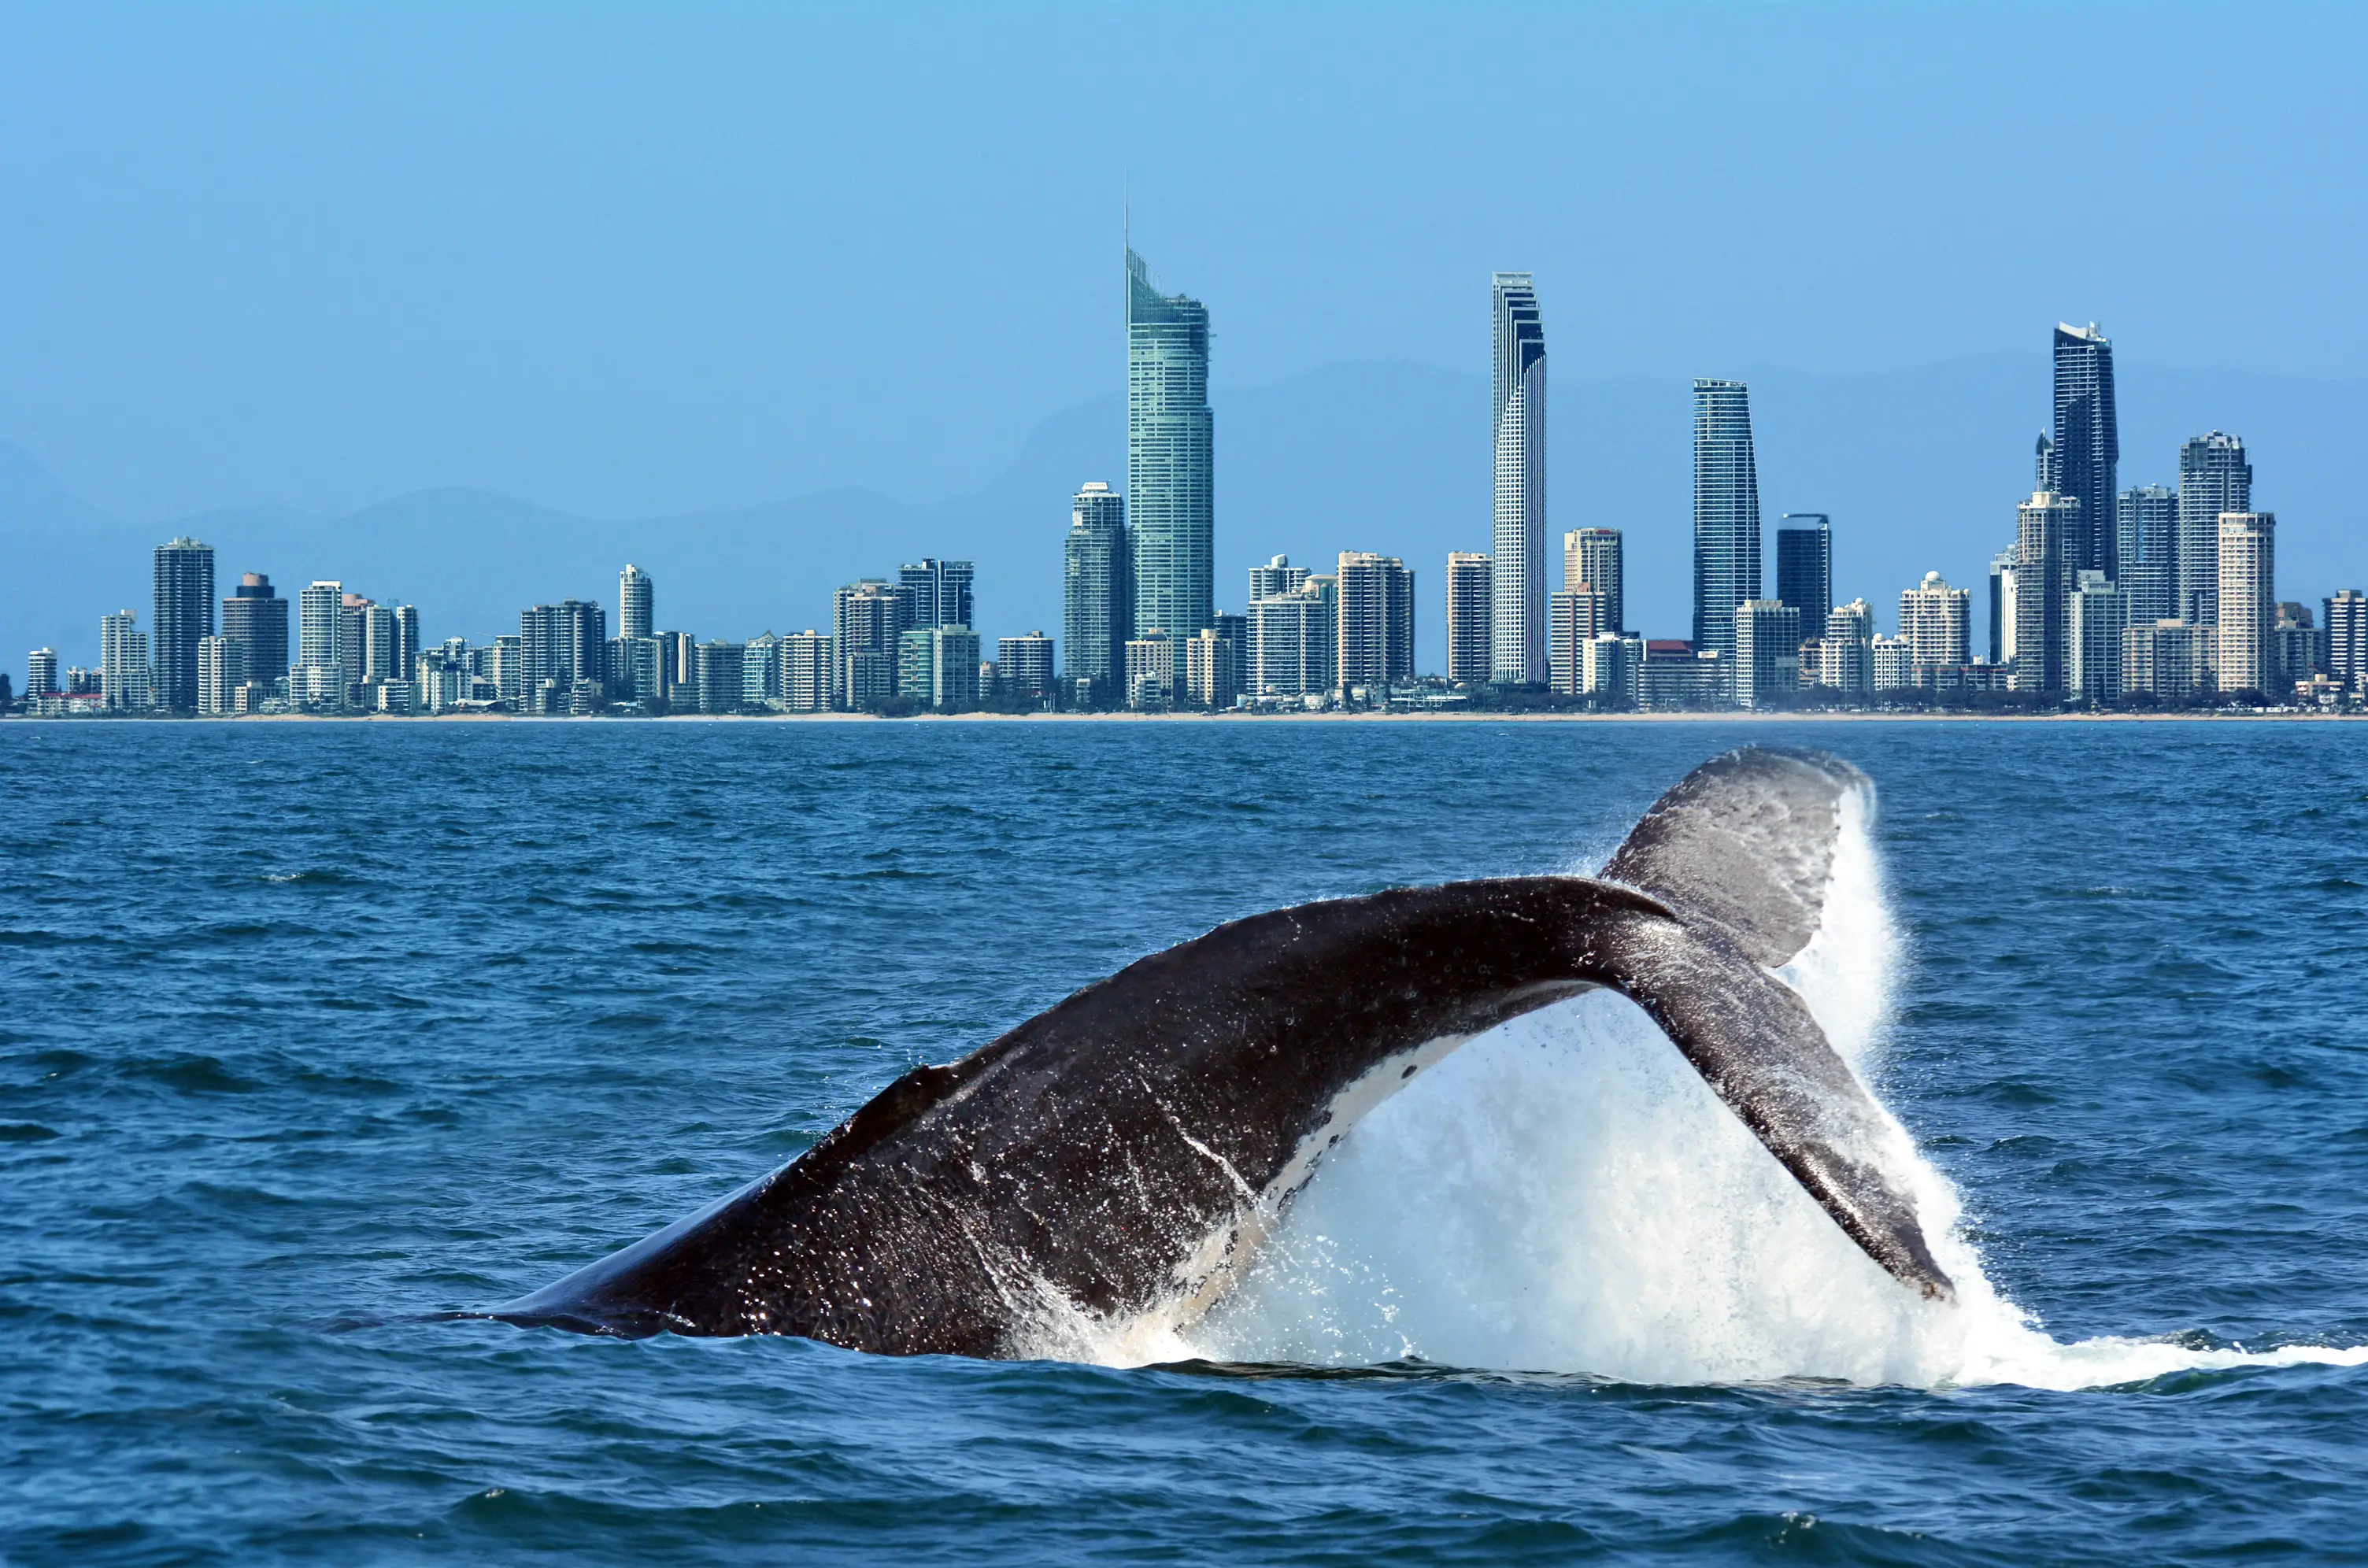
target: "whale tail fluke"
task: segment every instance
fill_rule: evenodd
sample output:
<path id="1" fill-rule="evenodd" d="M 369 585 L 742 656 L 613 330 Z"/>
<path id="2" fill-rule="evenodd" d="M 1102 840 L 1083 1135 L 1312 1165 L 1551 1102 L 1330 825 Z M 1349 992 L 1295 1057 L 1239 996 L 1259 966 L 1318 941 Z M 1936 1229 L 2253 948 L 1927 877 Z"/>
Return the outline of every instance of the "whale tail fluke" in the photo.
<path id="1" fill-rule="evenodd" d="M 1605 878 L 1657 896 L 1694 926 L 1709 925 L 1756 962 L 1773 968 L 1786 963 L 1808 943 L 1819 925 L 1832 873 L 1844 799 L 1871 788 L 1864 773 L 1827 754 L 1786 748 L 1748 747 L 1706 761 L 1662 796 L 1642 818 L 1603 871 Z"/>

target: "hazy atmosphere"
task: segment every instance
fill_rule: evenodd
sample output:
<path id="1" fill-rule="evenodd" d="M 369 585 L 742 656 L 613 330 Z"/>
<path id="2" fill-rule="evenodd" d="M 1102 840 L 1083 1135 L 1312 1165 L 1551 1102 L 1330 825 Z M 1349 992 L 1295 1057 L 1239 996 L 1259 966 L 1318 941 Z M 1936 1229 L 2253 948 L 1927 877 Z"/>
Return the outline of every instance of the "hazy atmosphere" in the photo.
<path id="1" fill-rule="evenodd" d="M 1651 635 L 1685 635 L 1691 579 L 1688 377 L 1752 381 L 1765 510 L 1831 513 L 1839 592 L 1888 603 L 1927 568 L 1972 585 L 2011 532 L 2048 404 L 2046 334 L 2058 320 L 2102 323 L 2121 358 L 2123 484 L 2176 482 L 2175 442 L 2215 426 L 2244 436 L 2280 529 L 2279 578 L 2306 599 L 2368 577 L 2352 483 L 2368 399 L 2358 14 L 2328 9 L 1838 7 L 1172 13 L 1147 8 L 791 12 L 769 7 L 97 6 L 0 13 L 0 543 L 20 567 L 0 591 L 0 638 L 93 658 L 100 610 L 146 602 L 149 547 L 186 525 L 242 569 L 416 600 L 429 638 L 514 629 L 518 606 L 571 594 L 604 602 L 625 559 L 657 576 L 664 622 L 734 638 L 825 622 L 834 585 L 920 553 L 976 558 L 983 633 L 1055 625 L 1067 495 L 1085 479 L 1123 480 L 1121 222 L 1167 286 L 1208 301 L 1214 333 L 1217 597 L 1238 608 L 1243 568 L 1275 552 L 1398 551 L 1417 573 L 1422 667 L 1437 667 L 1443 554 L 1488 546 L 1487 284 L 1492 268 L 1533 271 L 1552 347 L 1551 527 L 1628 529 L 1631 618 Z"/>

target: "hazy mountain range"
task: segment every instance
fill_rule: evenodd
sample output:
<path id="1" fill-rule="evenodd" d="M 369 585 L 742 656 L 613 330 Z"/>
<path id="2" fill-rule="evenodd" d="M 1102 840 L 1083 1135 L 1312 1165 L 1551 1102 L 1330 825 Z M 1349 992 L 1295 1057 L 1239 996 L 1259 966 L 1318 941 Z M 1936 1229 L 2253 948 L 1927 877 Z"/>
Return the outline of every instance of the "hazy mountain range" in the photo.
<path id="1" fill-rule="evenodd" d="M 630 560 L 655 577 L 660 626 L 731 638 L 827 625 L 832 587 L 928 554 L 975 560 L 982 634 L 1059 630 L 1061 545 L 1071 492 L 1087 479 L 1124 483 L 1123 403 L 1116 392 L 1045 419 L 995 483 L 963 500 L 916 507 L 869 489 L 824 491 L 744 511 L 608 522 L 564 516 L 512 496 L 462 489 L 422 490 L 343 517 L 238 506 L 179 518 L 131 520 L 108 516 L 59 488 L 33 455 L 0 441 L 0 652 L 20 680 L 23 649 L 53 645 L 67 663 L 96 663 L 98 617 L 129 606 L 149 620 L 151 547 L 181 532 L 214 544 L 222 592 L 245 570 L 264 570 L 288 597 L 313 578 L 339 578 L 351 591 L 418 604 L 427 638 L 515 631 L 520 607 L 575 595 L 614 608 L 616 574 Z M 1765 532 L 1788 510 L 1831 514 L 1839 597 L 1868 597 L 1888 628 L 1899 591 L 1930 570 L 1979 588 L 1989 555 L 2012 541 L 2015 503 L 2031 490 L 2032 448 L 2049 411 L 2048 362 L 2040 352 L 1961 359 L 1907 370 L 1834 376 L 1750 370 Z M 1219 608 L 1240 608 L 1245 568 L 1277 553 L 1320 564 L 1348 548 L 1401 555 L 1417 574 L 1420 664 L 1440 665 L 1444 554 L 1489 548 L 1489 462 L 1486 378 L 1408 362 L 1338 363 L 1273 383 L 1215 394 Z M 2279 596 L 2313 601 L 2339 587 L 2368 585 L 2360 476 L 2368 380 L 2331 381 L 2120 366 L 2121 483 L 2175 483 L 2177 442 L 2214 426 L 2245 437 L 2256 466 L 2256 506 L 2277 512 Z M 1688 636 L 1691 614 L 1691 393 L 1683 379 L 1596 379 L 1562 372 L 1549 394 L 1551 528 L 1610 525 L 1627 531 L 1630 625 L 1655 636 Z"/>

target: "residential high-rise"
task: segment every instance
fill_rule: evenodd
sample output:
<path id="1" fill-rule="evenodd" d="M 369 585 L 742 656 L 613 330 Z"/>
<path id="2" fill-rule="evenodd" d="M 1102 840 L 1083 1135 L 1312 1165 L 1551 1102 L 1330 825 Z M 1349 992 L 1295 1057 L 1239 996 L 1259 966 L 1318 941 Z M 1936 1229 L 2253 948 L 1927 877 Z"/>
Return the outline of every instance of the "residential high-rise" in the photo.
<path id="1" fill-rule="evenodd" d="M 832 707 L 834 691 L 832 638 L 811 629 L 783 637 L 780 646 L 782 671 L 781 691 L 785 706 L 792 712 L 811 713 L 828 710 Z"/>
<path id="2" fill-rule="evenodd" d="M 238 688 L 246 682 L 245 659 L 248 646 L 244 641 L 222 635 L 210 635 L 199 640 L 197 712 L 210 716 L 227 716 L 239 712 Z"/>
<path id="3" fill-rule="evenodd" d="M 1247 619 L 1245 614 L 1220 611 L 1213 619 L 1211 630 L 1225 642 L 1232 661 L 1225 683 L 1235 696 L 1246 690 L 1248 677 L 1249 634 Z"/>
<path id="4" fill-rule="evenodd" d="M 900 567 L 900 585 L 911 595 L 913 607 L 907 629 L 943 626 L 971 627 L 973 623 L 973 562 L 967 561 L 945 561 L 928 558 Z"/>
<path id="5" fill-rule="evenodd" d="M 1071 527 L 1064 544 L 1064 673 L 1074 689 L 1083 687 L 1087 705 L 1110 705 L 1120 699 L 1123 676 L 1124 644 L 1133 637 L 1133 549 L 1125 524 L 1125 501 L 1102 481 L 1085 483 L 1073 499 Z"/>
<path id="6" fill-rule="evenodd" d="M 1734 701 L 1743 708 L 1757 709 L 1770 706 L 1799 690 L 1799 657 L 1802 640 L 1799 611 L 1781 601 L 1753 597 L 1731 608 L 1729 624 L 1736 642 Z"/>
<path id="7" fill-rule="evenodd" d="M 1759 495 L 1748 389 L 1742 382 L 1699 379 L 1694 381 L 1694 642 L 1696 648 L 1738 658 L 1735 617 L 1738 606 L 1760 599 L 1761 555 Z"/>
<path id="8" fill-rule="evenodd" d="M 635 565 L 629 563 L 620 576 L 619 636 L 628 638 L 648 638 L 654 635 L 654 580 Z"/>
<path id="9" fill-rule="evenodd" d="M 605 658 L 608 642 L 605 610 L 597 605 L 569 598 L 555 604 L 531 607 L 521 613 L 518 639 L 520 678 L 527 707 L 531 712 L 567 711 L 573 707 L 575 685 L 579 682 L 606 683 Z M 729 695 L 737 700 L 736 679 Z"/>
<path id="10" fill-rule="evenodd" d="M 414 605 L 404 604 L 393 607 L 394 636 L 396 650 L 396 671 L 398 678 L 407 678 L 421 649 L 418 611 Z"/>
<path id="11" fill-rule="evenodd" d="M 1285 555 L 1277 554 L 1266 564 L 1248 568 L 1246 602 L 1296 591 L 1312 574 L 1311 569 L 1292 566 Z"/>
<path id="12" fill-rule="evenodd" d="M 126 609 L 102 617 L 100 680 L 105 707 L 111 711 L 144 711 L 154 705 L 149 646 L 147 635 L 137 631 L 135 613 Z"/>
<path id="13" fill-rule="evenodd" d="M 735 712 L 744 700 L 746 651 L 744 645 L 715 638 L 696 646 L 699 711 L 706 715 Z"/>
<path id="14" fill-rule="evenodd" d="M 1603 600 L 1604 631 L 1618 635 L 1625 635 L 1623 587 L 1623 539 L 1620 529 L 1606 528 L 1588 528 L 1565 533 L 1563 589 L 1573 589 L 1583 585 L 1600 595 Z"/>
<path id="15" fill-rule="evenodd" d="M 1596 707 L 1605 709 L 1629 709 L 1638 705 L 1640 673 L 1645 655 L 1642 639 L 1608 631 L 1598 634 L 1585 644 L 1580 667 L 1579 694 L 1589 699 Z"/>
<path id="16" fill-rule="evenodd" d="M 2319 665 L 2328 673 L 2358 690 L 2362 676 L 2368 674 L 2368 597 L 2355 589 L 2345 589 L 2322 601 L 2323 621 Z"/>
<path id="17" fill-rule="evenodd" d="M 1130 248 L 1125 252 L 1128 350 L 1128 499 L 1133 555 L 1133 621 L 1140 630 L 1158 629 L 1178 643 L 1209 624 L 1213 612 L 1213 498 L 1212 416 L 1208 403 L 1209 317 L 1204 304 L 1182 295 L 1164 296 L 1154 287 L 1144 261 Z"/>
<path id="18" fill-rule="evenodd" d="M 2275 686 L 2275 653 L 2272 637 L 2274 592 L 2274 514 L 2230 511 L 2218 517 L 2216 683 L 2221 691 L 2271 694 Z"/>
<path id="19" fill-rule="evenodd" d="M 1845 695 L 1864 695 L 1874 689 L 1873 658 L 1875 631 L 1871 608 L 1862 598 L 1828 610 L 1819 641 L 1820 663 L 1816 683 Z"/>
<path id="20" fill-rule="evenodd" d="M 2013 583 L 2014 608 L 2010 688 L 2018 692 L 2059 693 L 2066 689 L 2066 636 L 2068 626 L 2068 598 L 2071 588 L 2069 542 L 2079 525 L 2080 503 L 2072 497 L 2040 490 L 2018 508 L 2018 537 Z"/>
<path id="21" fill-rule="evenodd" d="M 1012 696 L 1038 703 L 1052 697 L 1054 687 L 1054 641 L 1039 630 L 1032 630 L 1021 636 L 998 638 L 996 661 L 1006 690 Z"/>
<path id="22" fill-rule="evenodd" d="M 1918 586 L 1901 592 L 1899 607 L 1900 636 L 1908 642 L 1911 663 L 1922 666 L 1960 665 L 1970 660 L 1970 590 L 1951 587 L 1938 572 L 1928 572 Z"/>
<path id="23" fill-rule="evenodd" d="M 909 627 L 910 597 L 880 579 L 860 579 L 836 591 L 834 598 L 834 648 L 838 663 L 837 680 L 839 704 L 858 711 L 874 709 L 898 691 L 899 638 Z"/>
<path id="24" fill-rule="evenodd" d="M 396 678 L 406 667 L 401 660 L 401 639 L 393 607 L 370 604 L 361 613 L 362 655 L 359 665 L 359 678 L 365 682 L 381 682 Z"/>
<path id="25" fill-rule="evenodd" d="M 155 548 L 154 562 L 154 706 L 188 713 L 198 710 L 198 642 L 214 632 L 214 553 L 212 548 L 184 535 Z"/>
<path id="26" fill-rule="evenodd" d="M 1214 627 L 1204 630 L 1185 642 L 1184 694 L 1189 701 L 1202 708 L 1220 709 L 1231 706 L 1238 693 L 1235 673 L 1237 663 L 1231 638 Z"/>
<path id="27" fill-rule="evenodd" d="M 1158 627 L 1152 627 L 1127 644 L 1125 684 L 1128 708 L 1155 712 L 1168 708 L 1178 691 L 1176 665 L 1177 642 Z"/>
<path id="28" fill-rule="evenodd" d="M 60 693 L 57 654 L 53 649 L 45 647 L 29 652 L 28 662 L 27 699 L 34 699 Z"/>
<path id="29" fill-rule="evenodd" d="M 299 593 L 298 656 L 290 676 L 290 699 L 306 707 L 342 711 L 347 702 L 347 628 L 342 584 L 332 579 L 314 582 Z"/>
<path id="30" fill-rule="evenodd" d="M 2177 619 L 2165 619 L 2153 623 L 2130 627 L 2123 635 L 2123 693 L 2146 695 L 2161 703 L 2185 702 L 2201 691 L 2209 673 L 2210 660 L 2207 644 L 2211 631 Z"/>
<path id="31" fill-rule="evenodd" d="M 1787 514 L 1781 519 L 1776 533 L 1776 598 L 1800 610 L 1804 628 L 1822 627 L 1833 607 L 1829 517 L 1825 514 Z"/>
<path id="32" fill-rule="evenodd" d="M 1530 273 L 1496 273 L 1492 280 L 1493 354 L 1493 563 L 1491 573 L 1491 680 L 1502 684 L 1537 684 L 1548 679 L 1546 544 L 1546 419 L 1547 362 L 1540 308 Z"/>
<path id="33" fill-rule="evenodd" d="M 2282 601 L 2276 604 L 2271 636 L 2273 644 L 2275 689 L 2282 697 L 2291 693 L 2294 687 L 2320 674 L 2317 631 L 2313 625 L 2313 612 L 2301 603 Z"/>
<path id="34" fill-rule="evenodd" d="M 979 641 L 973 631 L 961 625 L 939 625 L 908 629 L 899 638 L 897 696 L 939 712 L 965 710 L 977 707 L 980 667 Z"/>
<path id="35" fill-rule="evenodd" d="M 289 602 L 278 597 L 266 574 L 248 572 L 221 606 L 221 634 L 246 644 L 243 659 L 246 680 L 268 687 L 286 678 L 289 671 Z"/>
<path id="36" fill-rule="evenodd" d="M 1987 661 L 1991 665 L 2003 665 L 2011 659 L 2013 629 L 2011 586 L 2016 551 L 2010 547 L 1991 557 L 1988 574 L 1988 596 L 1989 629 Z"/>
<path id="37" fill-rule="evenodd" d="M 2178 603 L 2171 614 L 2200 627 L 2218 623 L 2216 596 L 2219 557 L 2219 517 L 2225 513 L 2249 513 L 2252 472 L 2242 440 L 2215 430 L 2186 441 L 2180 449 L 2179 499 Z"/>
<path id="38" fill-rule="evenodd" d="M 1482 684 L 1492 676 L 1491 556 L 1475 552 L 1451 552 L 1447 558 L 1446 583 L 1447 679 L 1457 684 Z"/>
<path id="39" fill-rule="evenodd" d="M 2180 534 L 2177 491 L 2161 485 L 2142 485 L 2122 491 L 2116 498 L 2117 584 L 2127 593 L 2133 623 L 2145 624 L 2178 614 L 2178 549 Z"/>
<path id="40" fill-rule="evenodd" d="M 1550 689 L 1566 695 L 1585 694 L 1584 661 L 1588 645 L 1596 637 L 1608 631 L 1606 597 L 1588 587 L 1568 587 L 1549 596 Z"/>
<path id="41" fill-rule="evenodd" d="M 2079 570 L 2069 601 L 2066 650 L 2066 681 L 2067 693 L 2076 699 L 2091 703 L 2114 702 L 2123 692 L 2125 635 L 2130 626 L 2129 600 L 2124 591 L 2100 570 Z"/>
<path id="42" fill-rule="evenodd" d="M 1288 593 L 1258 597 L 1248 604 L 1248 687 L 1253 694 L 1300 697 L 1330 691 L 1335 686 L 1337 625 L 1337 582 L 1329 576 L 1309 576 Z"/>
<path id="43" fill-rule="evenodd" d="M 2054 331 L 2054 483 L 2047 487 L 2081 503 L 2069 542 L 2073 570 L 2097 570 L 2119 580 L 2114 501 L 2117 491 L 2118 438 L 2112 345 L 2093 322 L 2084 328 L 2061 324 Z"/>
<path id="44" fill-rule="evenodd" d="M 1364 552 L 1343 552 L 1338 555 L 1338 580 L 1337 683 L 1344 691 L 1356 687 L 1384 693 L 1389 683 L 1414 677 L 1415 580 L 1400 558 Z"/>
<path id="45" fill-rule="evenodd" d="M 760 705 L 781 697 L 780 666 L 778 651 L 780 640 L 768 631 L 748 641 L 743 648 L 741 699 L 745 705 Z"/>

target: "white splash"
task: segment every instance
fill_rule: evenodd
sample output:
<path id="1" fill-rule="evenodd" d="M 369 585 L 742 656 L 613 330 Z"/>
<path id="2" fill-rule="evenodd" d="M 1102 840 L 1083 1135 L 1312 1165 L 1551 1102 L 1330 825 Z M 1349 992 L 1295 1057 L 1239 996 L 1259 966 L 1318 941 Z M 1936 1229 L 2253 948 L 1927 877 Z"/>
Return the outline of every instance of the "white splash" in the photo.
<path id="1" fill-rule="evenodd" d="M 1294 1199 L 1239 1284 L 1204 1317 L 1189 1324 L 1157 1314 L 1110 1326 L 1066 1313 L 1030 1346 L 1037 1353 L 1127 1365 L 1189 1358 L 1352 1367 L 1414 1358 L 1454 1367 L 1588 1373 L 1656 1383 L 1702 1384 L 1809 1378 L 1924 1386 L 2009 1382 L 2056 1390 L 2123 1384 L 2189 1368 L 2368 1361 L 2368 1350 L 2297 1347 L 2260 1355 L 2118 1337 L 2059 1344 L 1990 1285 L 1976 1252 L 1956 1233 L 1959 1197 L 1943 1176 L 1899 1139 L 1937 1257 L 1960 1287 L 1955 1304 L 1926 1302 L 1872 1263 L 1722 1104 L 1639 1008 L 1606 992 L 1521 1018 L 1465 1046 L 1360 1120 Z M 1824 926 L 1782 976 L 1804 993 L 1839 1051 L 1873 1080 L 1897 948 L 1861 801 L 1850 801 Z"/>

